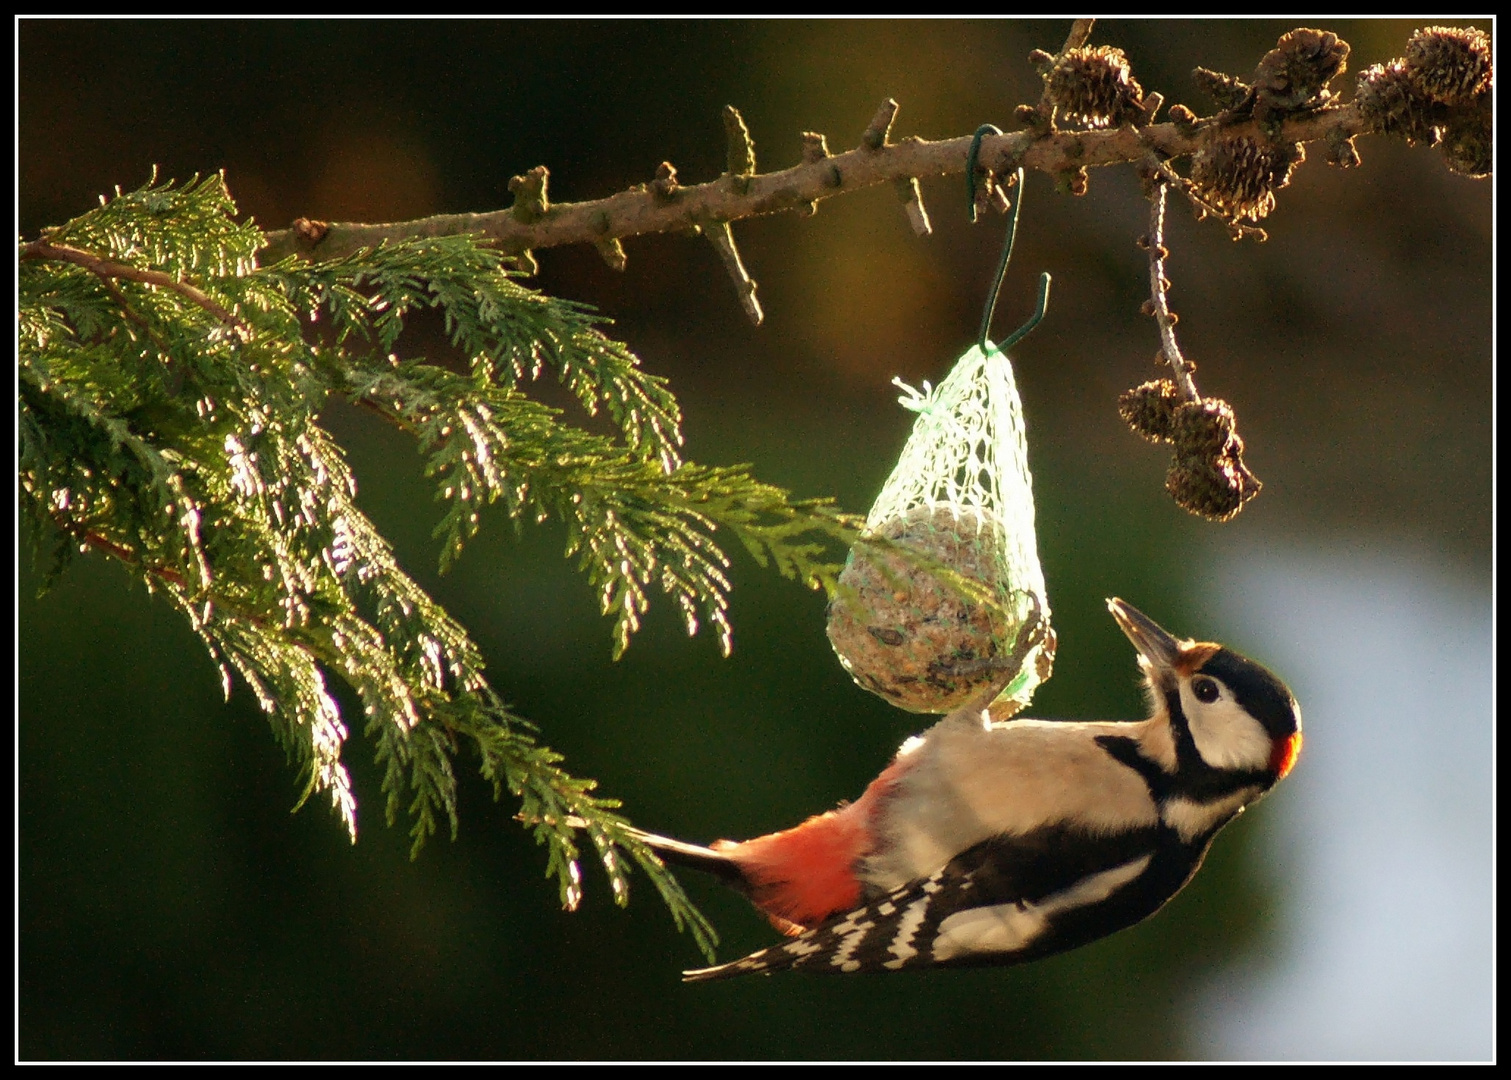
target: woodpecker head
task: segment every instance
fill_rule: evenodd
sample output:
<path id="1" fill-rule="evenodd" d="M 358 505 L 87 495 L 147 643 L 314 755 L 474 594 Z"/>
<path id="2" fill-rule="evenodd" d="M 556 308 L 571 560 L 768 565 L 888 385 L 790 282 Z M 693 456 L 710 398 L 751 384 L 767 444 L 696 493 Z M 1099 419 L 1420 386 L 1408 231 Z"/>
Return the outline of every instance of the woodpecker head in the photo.
<path id="1" fill-rule="evenodd" d="M 1217 643 L 1178 640 L 1145 615 L 1117 598 L 1107 600 L 1109 611 L 1137 650 L 1155 711 L 1169 716 L 1173 726 L 1184 726 L 1201 761 L 1212 770 L 1264 773 L 1274 782 L 1287 776 L 1299 755 L 1302 742 L 1300 708 L 1288 687 L 1266 668 Z"/>

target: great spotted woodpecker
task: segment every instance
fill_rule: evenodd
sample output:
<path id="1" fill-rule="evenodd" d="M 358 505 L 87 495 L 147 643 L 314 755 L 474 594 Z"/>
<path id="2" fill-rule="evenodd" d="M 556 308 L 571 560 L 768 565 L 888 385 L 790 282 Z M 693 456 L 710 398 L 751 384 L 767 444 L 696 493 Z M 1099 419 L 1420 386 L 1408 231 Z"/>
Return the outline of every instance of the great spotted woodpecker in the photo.
<path id="1" fill-rule="evenodd" d="M 1112 598 L 1108 609 L 1139 653 L 1152 715 L 1137 722 L 992 721 L 985 707 L 1002 688 L 996 685 L 907 743 L 859 799 L 788 830 L 742 842 L 718 841 L 706 848 L 644 833 L 641 838 L 670 862 L 713 873 L 744 893 L 790 940 L 729 963 L 683 973 L 688 982 L 789 969 L 845 973 L 948 966 L 1016 964 L 1072 949 L 1137 923 L 1157 911 L 1192 879 L 1218 830 L 1290 772 L 1302 746 L 1300 710 L 1289 688 L 1265 668 L 1216 643 L 1178 640 L 1130 605 Z"/>

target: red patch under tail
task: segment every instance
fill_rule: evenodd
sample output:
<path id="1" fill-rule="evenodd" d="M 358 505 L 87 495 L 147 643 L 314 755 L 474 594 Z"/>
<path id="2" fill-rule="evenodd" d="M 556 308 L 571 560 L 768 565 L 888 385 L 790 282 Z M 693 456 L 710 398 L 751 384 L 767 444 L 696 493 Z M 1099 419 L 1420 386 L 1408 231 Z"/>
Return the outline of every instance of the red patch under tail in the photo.
<path id="1" fill-rule="evenodd" d="M 739 843 L 720 841 L 711 846 L 734 860 L 742 869 L 752 902 L 766 914 L 777 930 L 792 936 L 860 905 L 863 889 L 855 871 L 872 846 L 871 817 L 902 771 L 903 761 L 889 765 L 856 802 L 810 818 L 793 828 Z"/>

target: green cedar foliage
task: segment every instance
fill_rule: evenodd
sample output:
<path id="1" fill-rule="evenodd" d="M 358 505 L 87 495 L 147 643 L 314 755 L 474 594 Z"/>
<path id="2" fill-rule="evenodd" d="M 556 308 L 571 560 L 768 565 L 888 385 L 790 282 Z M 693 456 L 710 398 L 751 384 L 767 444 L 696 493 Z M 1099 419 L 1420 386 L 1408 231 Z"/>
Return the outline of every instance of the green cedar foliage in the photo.
<path id="1" fill-rule="evenodd" d="M 304 777 L 303 798 L 323 793 L 355 841 L 357 803 L 341 753 L 348 732 L 326 679 L 341 678 L 358 696 L 381 765 L 388 823 L 407 810 L 415 854 L 444 817 L 457 832 L 455 758 L 469 744 L 499 798 L 507 788 L 541 845 L 568 908 L 581 898 L 578 833 L 586 833 L 621 904 L 627 901 L 627 867 L 638 864 L 706 952 L 715 934 L 675 881 L 591 780 L 575 778 L 487 683 L 482 658 L 464 630 L 397 565 L 390 545 L 355 504 L 355 478 L 318 416 L 332 393 L 372 410 L 415 437 L 445 510 L 437 529 L 444 571 L 478 529 L 481 508 L 497 501 L 514 521 L 560 519 L 568 546 L 612 619 L 615 656 L 625 649 L 656 585 L 678 605 L 690 634 L 706 621 L 729 652 L 727 558 L 713 537 L 723 527 L 760 562 L 812 587 L 834 588 L 837 553 L 855 538 L 860 523 L 821 500 L 796 501 L 738 468 L 714 468 L 681 461 L 678 402 L 586 308 L 521 287 L 496 254 L 465 235 L 392 243 L 336 261 L 257 264 L 264 236 L 250 221 L 239 223 L 222 175 L 122 193 L 21 249 L 19 292 L 19 454 L 22 507 L 54 552 L 51 580 L 77 550 L 106 553 L 178 607 L 219 667 L 227 695 L 234 671 L 246 682 Z M 438 307 L 468 372 L 393 355 L 407 314 Z M 589 413 L 605 410 L 619 438 L 585 432 L 524 394 L 524 385 L 551 369 Z"/>

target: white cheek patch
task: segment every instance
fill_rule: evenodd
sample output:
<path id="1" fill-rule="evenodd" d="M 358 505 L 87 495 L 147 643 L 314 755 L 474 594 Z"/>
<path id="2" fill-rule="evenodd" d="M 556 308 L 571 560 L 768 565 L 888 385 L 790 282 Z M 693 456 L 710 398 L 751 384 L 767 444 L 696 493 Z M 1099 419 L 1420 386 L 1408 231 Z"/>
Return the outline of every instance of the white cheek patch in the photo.
<path id="1" fill-rule="evenodd" d="M 1256 770 L 1268 767 L 1272 751 L 1272 740 L 1261 724 L 1243 709 L 1225 687 L 1218 700 L 1209 704 L 1197 701 L 1188 684 L 1183 684 L 1180 689 L 1182 708 L 1198 752 L 1203 760 L 1211 767 L 1222 770 Z"/>
<path id="2" fill-rule="evenodd" d="M 1114 892 L 1142 874 L 1151 861 L 1152 855 L 1146 855 L 1114 868 L 1086 877 L 1067 889 L 1049 896 L 1039 903 L 1018 902 L 970 909 L 949 916 L 942 922 L 932 947 L 933 959 L 939 961 L 990 953 L 1009 953 L 1023 950 L 1046 932 L 1054 915 L 1064 911 L 1090 906 L 1108 898 Z"/>

